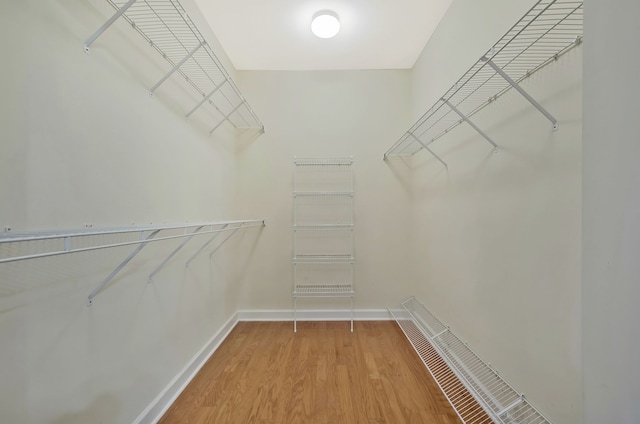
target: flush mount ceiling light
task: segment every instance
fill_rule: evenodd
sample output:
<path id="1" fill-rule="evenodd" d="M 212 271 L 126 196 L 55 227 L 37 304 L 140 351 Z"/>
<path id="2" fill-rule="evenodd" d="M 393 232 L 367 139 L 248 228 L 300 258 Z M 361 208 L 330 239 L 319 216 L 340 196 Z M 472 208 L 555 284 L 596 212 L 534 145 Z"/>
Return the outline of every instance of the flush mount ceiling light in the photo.
<path id="1" fill-rule="evenodd" d="M 323 10 L 314 14 L 311 25 L 311 30 L 313 34 L 320 38 L 332 38 L 340 31 L 340 22 L 336 13 L 328 10 Z"/>

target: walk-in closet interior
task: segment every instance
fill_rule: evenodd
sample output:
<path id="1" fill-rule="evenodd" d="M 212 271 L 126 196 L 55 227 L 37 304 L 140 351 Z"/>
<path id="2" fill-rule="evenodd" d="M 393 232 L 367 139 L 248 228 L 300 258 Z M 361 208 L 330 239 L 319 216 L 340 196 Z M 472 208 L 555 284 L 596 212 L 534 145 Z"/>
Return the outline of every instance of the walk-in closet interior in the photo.
<path id="1" fill-rule="evenodd" d="M 287 0 L 21 0 L 0 4 L 0 294 L 0 423 L 311 422 L 444 422 L 522 424 L 640 423 L 640 370 L 634 363 L 640 355 L 640 262 L 638 97 L 640 3 L 632 0 L 403 0 L 399 1 Z M 320 16 L 340 23 L 338 35 L 312 35 L 312 19 Z M 242 390 L 252 394 L 253 409 L 233 415 L 226 398 L 243 405 Z M 233 379 L 228 371 L 261 363 L 268 372 Z M 220 406 L 218 418 L 185 415 L 190 408 L 202 413 Z M 339 394 L 358 389 L 366 395 L 349 400 Z M 331 413 L 314 412 L 313 402 L 333 408 Z"/>

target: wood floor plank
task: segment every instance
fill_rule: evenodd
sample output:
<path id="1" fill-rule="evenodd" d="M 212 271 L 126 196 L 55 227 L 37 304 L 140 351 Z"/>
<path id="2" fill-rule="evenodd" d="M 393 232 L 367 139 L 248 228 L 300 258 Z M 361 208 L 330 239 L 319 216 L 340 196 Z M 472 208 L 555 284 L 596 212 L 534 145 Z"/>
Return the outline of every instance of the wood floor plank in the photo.
<path id="1" fill-rule="evenodd" d="M 345 322 L 300 322 L 295 334 L 290 322 L 240 322 L 236 326 L 160 421 L 161 424 L 178 423 L 279 423 L 343 424 L 362 423 L 383 423 L 458 424 L 459 419 L 395 322 L 356 322 L 353 334 Z"/>

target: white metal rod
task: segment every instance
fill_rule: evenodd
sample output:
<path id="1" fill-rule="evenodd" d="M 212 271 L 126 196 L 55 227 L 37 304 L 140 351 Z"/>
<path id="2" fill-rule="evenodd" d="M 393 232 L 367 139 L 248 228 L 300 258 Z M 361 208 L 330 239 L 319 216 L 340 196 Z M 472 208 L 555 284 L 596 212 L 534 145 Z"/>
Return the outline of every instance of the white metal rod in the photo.
<path id="1" fill-rule="evenodd" d="M 77 253 L 86 252 L 108 248 L 119 247 L 139 244 L 145 241 L 136 240 L 135 241 L 115 243 L 97 246 L 75 249 L 67 251 L 63 250 L 15 257 L 0 259 L 0 264 L 10 262 L 41 258 L 61 255 L 69 253 Z M 183 235 L 168 236 L 156 238 L 148 241 L 151 242 L 176 239 L 179 238 L 188 237 L 188 234 L 181 234 Z M 204 231 L 198 234 L 209 234 L 223 231 L 227 231 L 230 229 L 218 229 L 216 230 Z M 261 223 L 257 225 L 249 225 L 242 227 L 245 228 L 260 226 L 264 226 L 263 221 L 252 221 Z M 167 228 L 160 228 L 154 230 L 162 230 Z M 145 231 L 152 231 L 153 229 Z M 58 236 L 57 238 L 62 238 Z"/>
<path id="2" fill-rule="evenodd" d="M 32 241 L 72 237 L 121 234 L 124 233 L 179 229 L 190 228 L 194 228 L 200 226 L 212 226 L 255 223 L 259 223 L 264 225 L 264 220 L 237 220 L 235 221 L 220 221 L 202 222 L 190 224 L 180 224 L 156 226 L 144 227 L 119 228 L 89 231 L 72 231 L 56 233 L 35 233 L 31 234 L 27 233 L 18 234 L 6 238 L 0 239 L 0 244 L 5 243 L 10 243 Z"/>
<path id="3" fill-rule="evenodd" d="M 189 235 L 187 239 L 182 242 L 179 246 L 164 259 L 162 263 L 151 272 L 149 276 L 149 282 L 151 282 L 152 278 L 182 249 L 185 245 L 195 237 L 204 226 L 199 226 Z"/>
<path id="4" fill-rule="evenodd" d="M 480 59 L 484 61 L 491 67 L 514 88 L 545 116 L 553 125 L 553 130 L 558 130 L 558 122 L 553 115 L 552 115 L 534 99 L 515 81 L 510 77 L 498 66 L 490 59 L 484 56 Z"/>
<path id="5" fill-rule="evenodd" d="M 430 149 L 417 137 L 412 133 L 408 132 L 407 134 L 408 134 L 414 139 L 425 149 L 430 153 L 448 169 L 448 165 L 436 154 Z"/>
<path id="6" fill-rule="evenodd" d="M 497 149 L 498 147 L 496 143 L 485 133 L 471 121 L 468 119 L 469 118 L 454 106 L 454 105 L 444 98 L 441 99 L 448 106 L 466 122 L 484 138 Z"/>
<path id="7" fill-rule="evenodd" d="M 227 121 L 230 116 L 234 113 L 245 103 L 243 99 L 243 101 L 235 107 L 234 108 L 234 109 L 225 116 L 224 115 L 224 119 L 219 122 L 212 130 L 210 130 L 209 134 L 211 134 L 220 126 L 226 121 Z"/>
<path id="8" fill-rule="evenodd" d="M 200 42 L 197 46 L 184 57 L 181 61 L 174 65 L 174 67 L 160 80 L 150 89 L 150 94 L 154 94 L 155 90 L 163 83 L 176 71 L 190 58 L 203 46 L 204 42 Z"/>
<path id="9" fill-rule="evenodd" d="M 115 270 L 111 272 L 107 278 L 89 294 L 88 299 L 88 305 L 93 305 L 93 299 L 104 287 L 108 283 L 148 244 L 148 242 L 152 239 L 160 232 L 160 230 L 156 230 L 149 235 L 125 260 L 118 265 Z"/>
<path id="10" fill-rule="evenodd" d="M 203 245 L 201 246 L 199 250 L 186 261 L 186 266 L 188 266 L 191 262 L 194 259 L 212 242 L 222 233 L 216 233 Z M 227 227 L 229 225 L 226 225 L 222 227 L 223 229 Z"/>
<path id="11" fill-rule="evenodd" d="M 107 29 L 137 0 L 130 0 L 124 5 L 110 18 L 92 35 L 85 41 L 84 46 L 84 51 L 88 52 L 92 43 Z"/>
<path id="12" fill-rule="evenodd" d="M 229 79 L 224 79 L 223 82 L 222 82 L 218 85 L 205 97 L 190 111 L 186 114 L 187 119 L 188 118 L 203 104 L 213 96 L 228 80 Z"/>

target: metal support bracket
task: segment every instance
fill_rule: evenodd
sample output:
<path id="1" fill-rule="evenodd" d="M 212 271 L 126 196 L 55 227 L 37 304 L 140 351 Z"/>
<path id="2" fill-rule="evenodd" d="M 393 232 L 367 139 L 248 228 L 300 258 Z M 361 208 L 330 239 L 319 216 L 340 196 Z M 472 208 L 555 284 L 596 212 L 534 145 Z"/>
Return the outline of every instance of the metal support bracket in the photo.
<path id="1" fill-rule="evenodd" d="M 186 266 L 190 266 L 189 265 L 206 247 L 218 237 L 219 237 L 223 230 L 227 228 L 229 224 L 226 224 L 220 228 L 219 232 L 215 233 L 205 244 L 201 246 L 199 250 L 190 258 L 186 261 Z"/>
<path id="2" fill-rule="evenodd" d="M 92 35 L 85 41 L 84 45 L 84 49 L 85 53 L 88 53 L 93 42 L 121 16 L 136 0 L 130 0 L 125 4 L 110 18 Z"/>
<path id="3" fill-rule="evenodd" d="M 448 165 L 436 154 L 430 149 L 417 137 L 412 133 L 411 132 L 407 132 L 407 134 L 420 144 L 422 147 L 430 153 L 448 169 Z"/>
<path id="4" fill-rule="evenodd" d="M 493 146 L 497 151 L 498 147 L 497 144 L 485 133 L 471 121 L 468 119 L 469 118 L 454 106 L 454 105 L 444 98 L 440 99 L 448 106 L 457 114 L 468 124 L 475 130 Z"/>
<path id="5" fill-rule="evenodd" d="M 110 274 L 100 285 L 89 294 L 88 299 L 88 304 L 89 306 L 93 304 L 93 299 L 114 277 L 136 256 L 148 243 L 152 239 L 162 230 L 158 229 L 150 233 L 142 243 L 138 245 L 136 249 Z"/>
<path id="6" fill-rule="evenodd" d="M 167 256 L 159 266 L 150 273 L 149 278 L 149 282 L 152 282 L 153 277 L 186 245 L 189 241 L 193 239 L 204 226 L 198 226 L 191 234 L 191 235 L 184 240 L 172 253 Z"/>
<path id="7" fill-rule="evenodd" d="M 515 81 L 510 77 L 498 66 L 490 59 L 484 56 L 480 59 L 485 62 L 492 68 L 515 89 L 524 97 L 546 117 L 553 125 L 553 129 L 554 131 L 558 129 L 558 122 L 554 116 L 552 115 L 534 99 Z"/>
<path id="8" fill-rule="evenodd" d="M 525 397 L 524 394 L 521 394 L 520 397 L 509 405 L 498 412 L 497 415 L 502 418 L 502 416 L 512 409 L 519 405 L 525 401 Z"/>
<path id="9" fill-rule="evenodd" d="M 444 334 L 448 332 L 449 330 L 448 326 L 447 328 L 438 333 L 431 337 L 431 340 L 434 340 Z"/>
<path id="10" fill-rule="evenodd" d="M 188 118 L 203 104 L 213 96 L 224 84 L 228 82 L 228 79 L 225 78 L 222 82 L 218 85 L 206 96 L 190 111 L 186 114 L 187 119 Z"/>
<path id="11" fill-rule="evenodd" d="M 220 126 L 226 121 L 227 121 L 229 117 L 239 109 L 245 102 L 244 100 L 236 106 L 233 110 L 226 115 L 224 117 L 211 131 L 210 129 L 209 135 L 211 134 Z"/>
<path id="12" fill-rule="evenodd" d="M 211 252 L 209 256 L 209 260 L 211 260 L 212 256 L 229 240 L 243 227 L 238 227 L 233 230 L 230 235 L 229 235 Z"/>
<path id="13" fill-rule="evenodd" d="M 192 50 L 181 60 L 160 80 L 150 89 L 150 95 L 153 95 L 156 89 L 163 83 L 189 59 L 206 43 L 201 42 Z"/>

